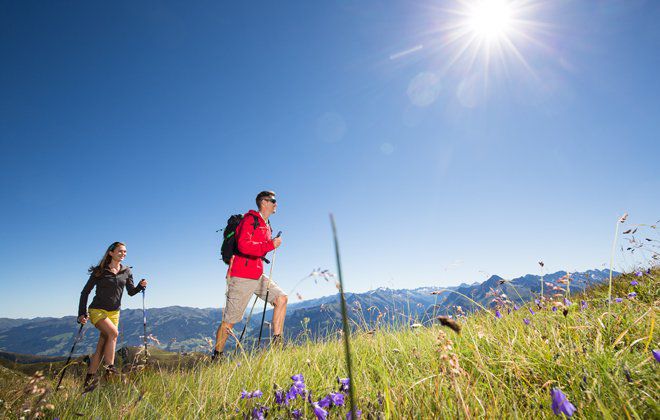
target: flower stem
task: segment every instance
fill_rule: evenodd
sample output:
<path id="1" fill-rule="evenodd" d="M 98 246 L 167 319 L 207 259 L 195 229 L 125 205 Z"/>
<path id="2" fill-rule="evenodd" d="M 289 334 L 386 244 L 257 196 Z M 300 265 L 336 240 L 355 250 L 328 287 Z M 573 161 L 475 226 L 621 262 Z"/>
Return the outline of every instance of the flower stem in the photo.
<path id="1" fill-rule="evenodd" d="M 465 298 L 486 311 L 488 311 L 489 310 L 482 305 L 470 298 L 464 294 L 454 290 L 445 289 L 441 289 L 437 292 L 446 292 L 455 293 Z"/>
<path id="2" fill-rule="evenodd" d="M 619 226 L 621 222 L 620 220 L 617 220 L 616 226 L 610 261 L 609 285 L 608 300 L 608 324 L 609 326 L 611 317 L 609 315 L 611 311 L 612 291 L 613 267 L 613 261 L 618 234 Z"/>

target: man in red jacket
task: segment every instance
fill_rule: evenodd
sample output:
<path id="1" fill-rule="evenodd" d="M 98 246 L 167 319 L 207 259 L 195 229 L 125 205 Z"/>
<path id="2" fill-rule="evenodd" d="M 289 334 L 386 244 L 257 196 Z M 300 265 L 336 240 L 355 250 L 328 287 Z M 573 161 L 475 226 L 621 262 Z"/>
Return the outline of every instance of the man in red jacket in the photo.
<path id="1" fill-rule="evenodd" d="M 217 330 L 215 347 L 212 359 L 216 359 L 221 355 L 227 339 L 234 325 L 243 319 L 243 315 L 251 297 L 254 293 L 262 299 L 266 299 L 266 294 L 268 290 L 268 302 L 274 306 L 272 326 L 273 330 L 273 343 L 281 342 L 284 320 L 286 314 L 287 296 L 276 284 L 263 274 L 263 259 L 267 253 L 279 247 L 282 243 L 282 238 L 272 238 L 272 232 L 268 218 L 277 211 L 277 204 L 274 191 L 262 191 L 257 195 L 256 200 L 258 211 L 252 210 L 245 214 L 236 230 L 237 246 L 237 251 L 232 258 L 227 274 L 227 298 L 221 325 Z"/>

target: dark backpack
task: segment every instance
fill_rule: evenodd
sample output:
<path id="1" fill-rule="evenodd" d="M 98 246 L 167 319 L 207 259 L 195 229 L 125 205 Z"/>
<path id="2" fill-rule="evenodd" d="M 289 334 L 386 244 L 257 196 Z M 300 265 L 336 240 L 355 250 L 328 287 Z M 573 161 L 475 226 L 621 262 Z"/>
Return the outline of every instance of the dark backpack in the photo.
<path id="1" fill-rule="evenodd" d="M 227 225 L 223 230 L 223 242 L 221 248 L 221 253 L 222 259 L 228 266 L 233 255 L 238 254 L 238 251 L 236 235 L 236 231 L 240 223 L 243 219 L 243 214 L 236 214 L 229 217 Z M 254 219 L 253 225 L 255 230 L 259 225 L 259 220 L 254 214 L 250 214 Z"/>

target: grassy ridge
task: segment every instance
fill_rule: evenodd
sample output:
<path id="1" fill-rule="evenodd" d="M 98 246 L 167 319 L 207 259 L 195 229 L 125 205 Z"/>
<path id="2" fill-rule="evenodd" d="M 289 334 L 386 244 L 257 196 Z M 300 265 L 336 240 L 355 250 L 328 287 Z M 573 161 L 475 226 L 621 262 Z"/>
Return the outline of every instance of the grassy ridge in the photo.
<path id="1" fill-rule="evenodd" d="M 491 312 L 481 311 L 463 320 L 461 335 L 436 325 L 416 328 L 382 329 L 374 333 L 358 332 L 351 341 L 355 376 L 352 380 L 362 414 L 390 418 L 474 418 L 552 418 L 550 388 L 560 388 L 577 409 L 574 418 L 660 418 L 659 393 L 656 382 L 659 366 L 650 351 L 659 347 L 655 319 L 658 306 L 658 270 L 642 276 L 625 275 L 615 279 L 613 296 L 624 298 L 622 302 L 612 304 L 611 313 L 607 313 L 607 286 L 591 290 L 584 295 L 573 295 L 565 317 L 560 309 L 554 313 L 548 303 L 541 309 L 531 302 L 515 311 L 512 307 L 500 307 L 503 317 L 499 319 Z M 45 390 L 45 398 L 35 405 L 39 392 L 29 395 L 16 388 L 16 379 L 2 385 L 2 415 L 16 417 L 21 409 L 41 410 L 46 417 L 74 418 L 196 418 L 241 417 L 260 405 L 269 407 L 268 417 L 288 418 L 292 409 L 300 409 L 304 418 L 314 418 L 313 407 L 299 398 L 283 409 L 275 403 L 273 387 L 288 389 L 293 374 L 302 373 L 315 402 L 338 388 L 336 377 L 346 377 L 342 341 L 328 340 L 323 342 L 306 342 L 299 346 L 239 356 L 220 364 L 199 363 L 193 367 L 169 370 L 148 369 L 105 384 L 93 393 L 81 396 L 79 378 L 65 380 L 65 389 L 56 394 L 48 393 L 53 381 L 38 380 L 38 385 Z M 265 392 L 261 398 L 241 399 L 241 390 L 253 391 L 257 389 Z M 329 418 L 345 418 L 347 407 L 332 407 Z M 627 295 L 634 290 L 638 296 L 628 299 Z M 580 300 L 586 300 L 586 309 L 581 309 Z M 632 280 L 638 280 L 639 286 L 630 286 Z"/>

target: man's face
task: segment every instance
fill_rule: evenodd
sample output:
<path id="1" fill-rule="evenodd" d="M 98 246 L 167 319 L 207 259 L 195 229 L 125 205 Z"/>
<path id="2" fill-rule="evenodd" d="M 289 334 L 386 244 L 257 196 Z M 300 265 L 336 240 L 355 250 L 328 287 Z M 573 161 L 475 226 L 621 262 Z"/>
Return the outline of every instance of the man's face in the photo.
<path id="1" fill-rule="evenodd" d="M 271 197 L 264 198 L 262 201 L 264 209 L 268 209 L 271 213 L 275 213 L 277 209 L 277 202 L 274 196 L 269 196 Z"/>

